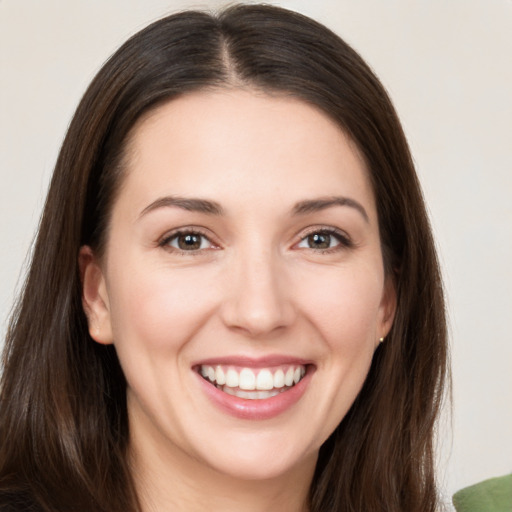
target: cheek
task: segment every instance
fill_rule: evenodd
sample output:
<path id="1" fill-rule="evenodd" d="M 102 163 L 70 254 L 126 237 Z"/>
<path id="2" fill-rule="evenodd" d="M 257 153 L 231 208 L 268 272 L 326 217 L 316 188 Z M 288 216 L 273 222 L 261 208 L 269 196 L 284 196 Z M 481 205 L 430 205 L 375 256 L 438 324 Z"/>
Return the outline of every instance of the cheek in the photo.
<path id="1" fill-rule="evenodd" d="M 112 272 L 109 292 L 112 328 L 115 348 L 128 384 L 131 409 L 144 411 L 143 417 L 149 417 L 152 425 L 159 425 L 161 416 L 175 417 L 172 424 L 180 424 L 168 399 L 168 389 L 174 389 L 177 395 L 185 397 L 185 401 L 190 401 L 189 390 L 184 384 L 189 366 L 183 363 L 187 358 L 195 334 L 210 316 L 213 301 L 208 289 L 198 291 L 198 285 L 202 280 L 200 274 L 198 281 L 188 272 L 173 272 L 161 265 L 144 264 L 138 267 L 127 265 L 118 273 Z"/>
<path id="2" fill-rule="evenodd" d="M 323 335 L 327 343 L 334 349 L 339 349 L 352 347 L 356 350 L 367 342 L 373 346 L 380 318 L 380 307 L 383 290 L 383 276 L 373 267 L 362 267 L 357 269 L 331 269 L 322 273 L 317 273 L 312 281 L 304 283 L 303 291 L 296 295 L 302 297 L 302 308 L 308 315 L 310 320 Z"/>
<path id="3" fill-rule="evenodd" d="M 309 323 L 320 336 L 319 344 L 323 345 L 319 353 L 317 377 L 319 385 L 313 390 L 313 401 L 322 412 L 318 415 L 324 418 L 317 437 L 323 442 L 334 430 L 346 415 L 361 389 L 367 376 L 377 342 L 377 328 L 379 320 L 379 309 L 382 293 L 382 283 L 375 271 L 369 272 L 363 269 L 358 271 L 342 272 L 333 272 L 323 280 L 317 275 L 316 286 L 311 286 L 307 305 L 303 302 L 303 311 L 307 311 Z"/>
<path id="4" fill-rule="evenodd" d="M 148 349 L 177 351 L 199 329 L 213 307 L 212 287 L 200 286 L 206 282 L 197 271 L 188 270 L 176 272 L 157 266 L 151 268 L 146 264 L 141 271 L 133 272 L 129 280 L 121 275 L 113 276 L 109 297 L 111 297 L 111 315 L 115 344 L 140 345 Z"/>

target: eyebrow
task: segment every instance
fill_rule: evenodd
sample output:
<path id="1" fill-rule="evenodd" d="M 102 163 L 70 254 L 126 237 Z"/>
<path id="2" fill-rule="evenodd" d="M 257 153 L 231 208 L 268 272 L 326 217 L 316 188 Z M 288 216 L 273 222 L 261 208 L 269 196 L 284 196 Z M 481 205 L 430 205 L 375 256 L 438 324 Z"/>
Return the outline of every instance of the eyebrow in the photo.
<path id="1" fill-rule="evenodd" d="M 214 201 L 197 198 L 187 198 L 175 196 L 165 196 L 156 200 L 143 209 L 139 216 L 139 218 L 154 210 L 166 207 L 176 207 L 188 211 L 201 213 L 218 216 L 223 215 L 224 211 L 221 205 Z M 301 201 L 294 206 L 292 211 L 293 215 L 305 215 L 327 209 L 336 206 L 347 206 L 353 208 L 358 211 L 367 222 L 369 222 L 369 217 L 365 209 L 360 203 L 353 199 L 339 196 L 319 198 Z"/>
<path id="2" fill-rule="evenodd" d="M 320 198 L 309 200 L 305 200 L 298 203 L 293 207 L 293 215 L 304 215 L 320 211 L 336 206 L 347 206 L 353 208 L 359 212 L 365 220 L 367 222 L 369 222 L 369 217 L 364 207 L 360 203 L 353 199 L 347 197 L 336 196 L 332 197 Z"/>
<path id="3" fill-rule="evenodd" d="M 165 196 L 167 197 L 162 197 L 156 200 L 143 209 L 139 216 L 139 218 L 154 210 L 165 207 L 177 207 L 187 211 L 203 213 L 213 215 L 223 215 L 224 211 L 220 204 L 214 201 L 196 198 L 188 198 L 173 196 Z"/>

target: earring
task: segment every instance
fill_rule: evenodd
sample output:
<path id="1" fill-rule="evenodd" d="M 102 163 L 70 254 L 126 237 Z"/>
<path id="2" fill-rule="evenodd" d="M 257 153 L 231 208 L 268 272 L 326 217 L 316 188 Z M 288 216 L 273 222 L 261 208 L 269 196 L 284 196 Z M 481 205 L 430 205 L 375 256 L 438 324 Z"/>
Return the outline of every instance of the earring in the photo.
<path id="1" fill-rule="evenodd" d="M 379 343 L 383 343 L 384 341 L 384 337 L 382 337 L 379 339 Z"/>

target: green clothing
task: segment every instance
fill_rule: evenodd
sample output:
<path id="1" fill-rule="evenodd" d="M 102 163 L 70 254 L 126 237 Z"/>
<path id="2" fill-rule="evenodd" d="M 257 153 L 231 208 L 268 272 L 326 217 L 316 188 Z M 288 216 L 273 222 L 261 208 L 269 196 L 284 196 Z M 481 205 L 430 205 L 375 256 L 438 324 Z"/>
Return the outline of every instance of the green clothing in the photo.
<path id="1" fill-rule="evenodd" d="M 509 475 L 490 479 L 460 490 L 453 497 L 453 504 L 458 512 L 512 512 L 512 474 Z"/>

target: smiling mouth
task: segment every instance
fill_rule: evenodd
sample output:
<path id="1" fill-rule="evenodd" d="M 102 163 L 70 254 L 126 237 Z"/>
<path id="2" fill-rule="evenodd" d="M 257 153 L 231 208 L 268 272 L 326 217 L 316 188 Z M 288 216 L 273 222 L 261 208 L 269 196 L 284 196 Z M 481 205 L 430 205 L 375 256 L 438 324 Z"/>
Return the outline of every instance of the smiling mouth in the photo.
<path id="1" fill-rule="evenodd" d="M 239 367 L 220 365 L 201 365 L 196 369 L 204 379 L 225 393 L 240 398 L 252 400 L 264 400 L 278 395 L 292 388 L 301 381 L 307 372 L 307 365 L 285 365 L 277 367 L 256 369 L 245 367 Z"/>

